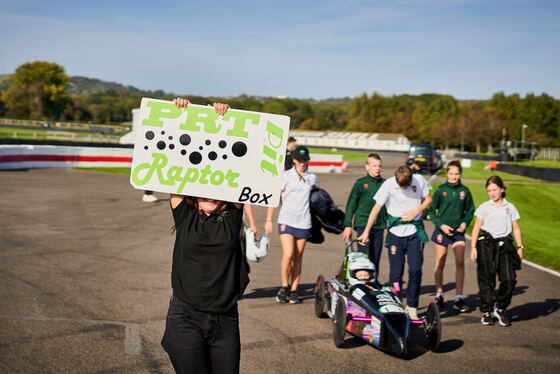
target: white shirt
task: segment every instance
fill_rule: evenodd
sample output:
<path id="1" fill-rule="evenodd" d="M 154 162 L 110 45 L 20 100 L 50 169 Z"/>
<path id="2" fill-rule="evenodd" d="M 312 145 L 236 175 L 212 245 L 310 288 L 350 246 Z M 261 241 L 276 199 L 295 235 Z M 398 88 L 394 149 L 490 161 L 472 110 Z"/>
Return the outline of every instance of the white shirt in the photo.
<path id="1" fill-rule="evenodd" d="M 510 203 L 505 199 L 503 199 L 504 203 L 502 206 L 498 206 L 491 200 L 485 202 L 478 207 L 475 212 L 475 216 L 481 218 L 483 222 L 481 229 L 486 231 L 491 234 L 495 238 L 500 238 L 508 236 L 512 231 L 512 221 L 517 220 L 520 218 L 519 214 L 514 205 Z"/>
<path id="2" fill-rule="evenodd" d="M 318 186 L 316 174 L 306 171 L 301 179 L 295 168 L 291 168 L 283 173 L 283 177 L 281 199 L 282 205 L 279 213 L 278 220 L 278 224 L 285 224 L 300 229 L 310 229 L 312 226 L 309 205 L 311 190 Z"/>
<path id="3" fill-rule="evenodd" d="M 375 195 L 374 200 L 381 205 L 385 205 L 388 214 L 395 217 L 399 217 L 409 210 L 416 209 L 422 204 L 422 199 L 428 195 L 431 187 L 421 175 L 413 174 L 411 185 L 405 189 L 401 188 L 396 181 L 396 177 L 392 177 L 386 180 L 381 186 Z M 388 229 L 391 233 L 397 236 L 403 237 L 411 235 L 416 232 L 416 227 L 411 224 L 403 224 Z M 422 212 L 413 219 L 416 220 L 422 220 Z"/>

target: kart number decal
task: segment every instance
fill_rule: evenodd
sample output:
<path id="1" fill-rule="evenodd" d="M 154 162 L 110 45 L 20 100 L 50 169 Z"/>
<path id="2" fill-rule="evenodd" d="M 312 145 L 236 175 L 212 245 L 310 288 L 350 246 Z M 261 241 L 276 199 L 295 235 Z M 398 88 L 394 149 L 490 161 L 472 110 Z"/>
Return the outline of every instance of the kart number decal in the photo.
<path id="1" fill-rule="evenodd" d="M 361 300 L 365 294 L 366 293 L 362 290 L 358 288 L 354 290 L 352 294 L 357 300 Z"/>
<path id="2" fill-rule="evenodd" d="M 404 313 L 404 309 L 401 307 L 397 305 L 383 305 L 385 306 L 381 306 L 379 310 L 380 310 L 381 313 Z"/>

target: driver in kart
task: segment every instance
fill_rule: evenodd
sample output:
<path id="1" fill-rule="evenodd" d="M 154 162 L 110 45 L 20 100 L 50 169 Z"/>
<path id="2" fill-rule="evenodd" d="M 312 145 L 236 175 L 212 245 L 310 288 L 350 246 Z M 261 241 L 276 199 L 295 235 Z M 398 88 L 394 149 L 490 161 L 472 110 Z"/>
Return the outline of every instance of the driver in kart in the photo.
<path id="1" fill-rule="evenodd" d="M 375 267 L 371 260 L 369 259 L 367 255 L 361 252 L 353 252 L 348 255 L 347 260 L 347 275 L 348 283 L 352 286 L 358 284 L 364 284 L 375 279 Z"/>

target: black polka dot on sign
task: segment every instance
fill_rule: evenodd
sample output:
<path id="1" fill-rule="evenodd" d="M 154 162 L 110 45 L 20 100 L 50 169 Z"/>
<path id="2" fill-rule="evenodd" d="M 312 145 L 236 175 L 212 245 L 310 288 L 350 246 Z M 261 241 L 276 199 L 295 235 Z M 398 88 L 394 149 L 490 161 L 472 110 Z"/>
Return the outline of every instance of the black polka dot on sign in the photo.
<path id="1" fill-rule="evenodd" d="M 208 154 L 208 158 L 213 161 L 217 159 L 217 153 L 213 151 Z"/>
<path id="2" fill-rule="evenodd" d="M 167 144 L 163 141 L 159 141 L 157 144 L 157 148 L 161 150 L 165 149 L 166 145 Z"/>
<path id="3" fill-rule="evenodd" d="M 239 157 L 243 157 L 247 152 L 247 148 L 246 144 L 240 141 L 237 142 L 232 145 L 232 152 L 235 156 Z"/>
<path id="4" fill-rule="evenodd" d="M 161 131 L 161 135 L 165 135 L 165 131 Z"/>
<path id="5" fill-rule="evenodd" d="M 169 149 L 174 149 L 175 145 L 174 147 L 174 144 L 170 144 L 169 147 Z"/>
<path id="6" fill-rule="evenodd" d="M 227 142 L 223 140 L 221 140 L 218 144 L 221 149 L 222 147 L 222 149 L 226 147 L 227 146 Z"/>
<path id="7" fill-rule="evenodd" d="M 147 131 L 145 134 L 145 136 L 147 140 L 151 140 L 153 139 L 155 135 L 153 131 Z"/>
<path id="8" fill-rule="evenodd" d="M 201 146 L 199 146 L 199 150 L 203 150 L 203 147 Z"/>
<path id="9" fill-rule="evenodd" d="M 194 152 L 190 154 L 189 159 L 190 162 L 195 165 L 200 163 L 202 160 L 202 155 L 198 152 Z"/>
<path id="10" fill-rule="evenodd" d="M 148 148 L 147 144 L 145 147 L 144 145 L 144 149 L 147 150 Z"/>
<path id="11" fill-rule="evenodd" d="M 182 145 L 186 146 L 190 144 L 191 140 L 191 138 L 188 134 L 184 134 L 180 136 L 179 141 Z"/>
<path id="12" fill-rule="evenodd" d="M 186 150 L 181 150 L 181 154 L 184 155 L 186 155 Z"/>
<path id="13" fill-rule="evenodd" d="M 227 155 L 224 154 L 222 157 L 224 160 L 227 159 Z"/>
<path id="14" fill-rule="evenodd" d="M 210 140 L 206 140 L 205 143 L 205 144 L 209 146 L 210 144 L 211 146 L 211 141 Z"/>
<path id="15" fill-rule="evenodd" d="M 169 136 L 168 139 L 171 140 L 174 138 L 171 136 Z"/>

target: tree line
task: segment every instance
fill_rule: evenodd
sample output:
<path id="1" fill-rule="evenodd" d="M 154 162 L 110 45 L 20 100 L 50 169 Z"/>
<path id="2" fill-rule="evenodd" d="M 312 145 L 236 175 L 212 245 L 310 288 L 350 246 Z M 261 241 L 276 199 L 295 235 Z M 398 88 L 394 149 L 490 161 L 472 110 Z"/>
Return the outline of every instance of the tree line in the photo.
<path id="1" fill-rule="evenodd" d="M 233 108 L 291 116 L 291 129 L 404 133 L 412 142 L 429 142 L 441 148 L 457 147 L 463 150 L 480 151 L 492 150 L 503 140 L 521 139 L 524 125 L 526 142 L 536 142 L 540 146 L 560 146 L 560 101 L 545 93 L 539 95 L 529 94 L 523 97 L 516 93 L 508 95 L 498 91 L 490 100 L 457 100 L 452 95 L 433 94 L 384 96 L 377 93 L 362 95 L 352 99 L 332 99 L 319 101 L 303 99 L 242 96 L 232 97 L 215 97 L 187 96 L 192 102 L 203 105 L 217 101 L 226 102 Z M 108 89 L 77 90 L 74 86 L 81 83 L 73 77 L 74 85 L 62 66 L 54 63 L 38 61 L 20 65 L 0 87 L 0 116 L 12 118 L 75 121 L 109 124 L 117 124 L 131 121 L 131 110 L 139 106 L 143 96 L 170 100 L 177 96 L 160 91 L 144 91 L 116 84 Z"/>

